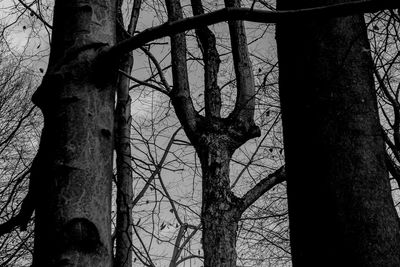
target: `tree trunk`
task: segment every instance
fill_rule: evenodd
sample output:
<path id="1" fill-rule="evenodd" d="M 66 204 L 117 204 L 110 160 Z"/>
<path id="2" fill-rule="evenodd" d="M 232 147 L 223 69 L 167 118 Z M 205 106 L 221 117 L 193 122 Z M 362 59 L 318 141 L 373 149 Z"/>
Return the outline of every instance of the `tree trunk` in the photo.
<path id="1" fill-rule="evenodd" d="M 115 44 L 115 1 L 56 1 L 49 67 L 41 85 L 33 97 L 33 101 L 43 111 L 44 125 L 37 162 L 40 167 L 35 169 L 40 180 L 34 181 L 36 206 L 33 266 L 97 266 L 112 266 L 110 227 L 111 188 L 112 172 L 113 124 L 115 73 L 113 64 L 97 61 L 101 48 Z"/>
<path id="2" fill-rule="evenodd" d="M 169 95 L 177 115 L 191 143 L 195 148 L 201 162 L 202 170 L 202 210 L 201 217 L 203 233 L 202 241 L 205 267 L 226 267 L 236 266 L 236 239 L 239 219 L 245 209 L 242 204 L 246 201 L 235 196 L 230 187 L 229 170 L 230 161 L 234 151 L 250 139 L 260 136 L 260 131 L 254 122 L 254 82 L 249 54 L 247 50 L 247 42 L 243 22 L 235 22 L 229 24 L 233 57 L 237 84 L 237 98 L 234 109 L 226 119 L 221 118 L 221 92 L 217 82 L 220 61 L 214 34 L 206 27 L 196 28 L 196 34 L 201 44 L 204 64 L 204 86 L 205 116 L 200 115 L 195 109 L 191 99 L 186 62 L 186 42 L 184 34 L 176 34 L 171 36 L 171 54 L 172 70 L 174 86 Z M 183 18 L 182 9 L 178 0 L 166 0 L 169 21 L 175 21 Z M 204 14 L 201 0 L 192 0 L 193 14 Z M 226 6 L 239 6 L 239 0 L 226 0 Z"/>
<path id="3" fill-rule="evenodd" d="M 116 231 L 116 249 L 114 267 L 128 267 L 132 266 L 132 202 L 133 195 L 132 182 L 131 147 L 130 143 L 131 128 L 131 99 L 129 95 L 129 79 L 121 74 L 119 77 L 117 92 L 116 121 L 116 140 L 115 144 L 116 148 L 117 164 L 117 206 Z M 133 61 L 132 55 L 128 54 L 121 67 L 125 73 L 130 73 L 132 69 Z"/>
<path id="4" fill-rule="evenodd" d="M 385 151 L 380 131 L 371 60 L 365 24 L 362 15 L 341 18 L 284 22 L 277 24 L 277 39 L 280 76 L 280 90 L 285 148 L 291 242 L 293 266 L 400 266 L 400 241 L 399 224 L 392 200 L 388 177 L 385 165 Z M 278 9 L 292 9 L 310 7 L 309 1 L 287 1 L 279 0 Z M 332 4 L 332 0 L 311 1 L 316 5 Z"/>
<path id="5" fill-rule="evenodd" d="M 132 267 L 132 238 L 133 226 L 132 222 L 133 196 L 132 166 L 131 157 L 132 153 L 131 148 L 131 106 L 132 102 L 129 93 L 130 79 L 125 75 L 120 73 L 117 86 L 117 102 L 115 118 L 116 123 L 115 132 L 115 141 L 117 172 L 117 200 L 116 207 L 117 211 L 116 222 L 116 242 L 114 267 Z M 117 41 L 121 42 L 134 34 L 138 20 L 141 3 L 141 0 L 135 0 L 132 5 L 132 9 L 129 24 L 126 30 L 122 24 L 123 20 L 122 10 L 123 0 L 117 0 L 117 20 L 122 23 L 117 26 Z M 120 69 L 126 74 L 130 75 L 132 70 L 134 60 L 131 52 L 124 55 L 120 63 Z"/>
<path id="6" fill-rule="evenodd" d="M 215 134 L 211 134 L 207 136 L 207 145 L 199 146 L 196 149 L 200 158 L 202 169 L 202 180 L 203 196 L 201 220 L 203 229 L 202 243 L 204 252 L 204 266 L 209 267 L 227 267 L 236 266 L 236 261 L 237 257 L 236 250 L 236 240 L 238 227 L 238 223 L 241 213 L 237 210 L 238 199 L 230 189 L 229 168 L 232 152 L 229 148 L 227 143 L 221 135 Z"/>

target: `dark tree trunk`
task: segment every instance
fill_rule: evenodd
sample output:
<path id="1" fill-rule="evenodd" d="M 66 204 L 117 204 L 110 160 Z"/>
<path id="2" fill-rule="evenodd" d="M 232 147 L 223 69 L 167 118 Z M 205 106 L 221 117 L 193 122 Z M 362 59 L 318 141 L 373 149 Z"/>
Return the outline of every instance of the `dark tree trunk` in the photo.
<path id="1" fill-rule="evenodd" d="M 202 242 L 204 253 L 204 266 L 218 266 L 222 267 L 235 266 L 237 257 L 236 250 L 236 242 L 238 223 L 241 214 L 237 208 L 239 200 L 232 192 L 230 188 L 229 170 L 229 166 L 233 151 L 229 147 L 230 144 L 219 134 L 211 134 L 206 137 L 207 141 L 204 145 L 197 146 L 197 151 L 201 162 L 202 172 L 203 198 L 201 219 L 203 230 Z"/>
<path id="2" fill-rule="evenodd" d="M 363 15 L 342 18 L 283 22 L 277 24 L 277 38 L 280 75 L 280 90 L 283 120 L 287 177 L 291 244 L 292 250 L 293 266 L 400 266 L 400 243 L 399 224 L 391 196 L 389 181 L 385 165 L 385 152 L 380 130 L 374 86 L 372 63 Z M 279 0 L 278 9 L 293 9 L 328 4 L 333 1 L 287 1 Z"/>
<path id="3" fill-rule="evenodd" d="M 122 57 L 119 68 L 125 73 L 120 73 L 117 85 L 117 102 L 115 116 L 115 144 L 117 172 L 117 199 L 116 208 L 117 212 L 116 221 L 116 241 L 114 267 L 132 267 L 132 238 L 133 226 L 132 222 L 133 196 L 132 166 L 131 157 L 132 153 L 131 148 L 131 106 L 132 102 L 129 93 L 130 80 L 125 74 L 130 75 L 133 67 L 133 57 L 132 53 L 128 53 Z M 136 0 L 133 2 L 129 26 L 125 30 L 122 24 L 123 20 L 122 10 L 123 0 L 118 0 L 117 14 L 117 20 L 122 23 L 117 25 L 117 41 L 120 42 L 133 35 L 137 24 L 141 4 L 141 0 Z"/>
<path id="4" fill-rule="evenodd" d="M 38 178 L 34 183 L 34 193 L 36 201 L 35 237 L 33 266 L 97 266 L 111 266 L 112 262 L 110 227 L 110 208 L 112 171 L 113 123 L 115 75 L 112 65 L 97 60 L 102 48 L 115 43 L 115 1 L 71 1 L 55 1 L 55 8 L 50 60 L 48 69 L 41 85 L 36 92 L 33 98 L 34 103 L 42 110 L 44 117 L 44 125 L 37 161 L 37 166 L 34 170 Z"/>
<path id="5" fill-rule="evenodd" d="M 123 75 L 120 74 L 117 89 L 117 98 L 116 115 L 115 141 L 117 172 L 117 198 L 116 237 L 116 245 L 114 267 L 128 267 L 132 266 L 132 201 L 133 195 L 131 153 L 130 137 L 131 133 L 131 99 L 129 95 L 129 79 Z M 128 54 L 121 65 L 121 69 L 126 73 L 131 73 L 133 62 L 132 54 Z"/>

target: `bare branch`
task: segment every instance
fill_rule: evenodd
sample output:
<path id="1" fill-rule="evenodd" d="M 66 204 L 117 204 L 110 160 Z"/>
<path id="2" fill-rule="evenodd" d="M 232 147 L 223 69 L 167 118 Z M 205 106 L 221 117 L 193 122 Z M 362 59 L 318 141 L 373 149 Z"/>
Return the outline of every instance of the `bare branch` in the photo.
<path id="1" fill-rule="evenodd" d="M 31 190 L 30 189 L 22 202 L 21 208 L 18 214 L 0 225 L 0 236 L 9 233 L 15 229 L 15 228 L 20 226 L 21 230 L 26 230 L 27 226 L 32 215 L 34 210 L 33 199 L 33 194 Z M 24 172 L 21 177 L 22 178 L 30 173 L 30 169 L 29 171 Z"/>
<path id="2" fill-rule="evenodd" d="M 22 117 L 21 118 L 18 122 L 18 123 L 12 132 L 5 140 L 0 143 L 0 147 L 5 145 L 14 137 L 16 133 L 19 129 L 24 121 L 31 115 L 33 111 L 36 107 L 37 106 L 33 106 L 28 112 L 27 114 Z M 4 149 L 0 152 L 0 153 L 3 152 Z"/>
<path id="3" fill-rule="evenodd" d="M 203 54 L 204 68 L 204 84 L 205 110 L 205 114 L 208 119 L 220 118 L 221 104 L 221 94 L 220 89 L 218 86 L 218 73 L 219 69 L 220 61 L 219 55 L 216 46 L 216 39 L 214 33 L 205 26 L 196 29 L 196 34 L 200 42 L 201 50 Z M 204 10 L 202 5 L 201 0 L 191 0 L 193 13 L 195 15 L 199 15 L 204 14 Z"/>
<path id="4" fill-rule="evenodd" d="M 268 131 L 266 133 L 260 141 L 251 157 L 248 162 L 243 168 L 238 175 L 234 181 L 231 186 L 231 189 L 233 189 L 242 176 L 244 172 L 248 169 L 251 164 L 253 164 L 253 161 L 258 151 L 261 147 L 264 141 L 269 135 L 270 133 L 273 129 L 278 121 L 280 117 L 280 113 L 275 119 Z"/>
<path id="5" fill-rule="evenodd" d="M 309 19 L 333 17 L 341 17 L 355 14 L 368 13 L 373 13 L 385 9 L 394 9 L 399 7 L 398 1 L 394 0 L 383 0 L 379 1 L 372 0 L 368 1 L 356 1 L 319 7 L 295 10 L 275 11 L 252 10 L 248 8 L 226 8 L 205 14 L 183 19 L 171 20 L 161 25 L 147 29 L 140 33 L 110 48 L 107 53 L 111 57 L 124 54 L 125 53 L 139 48 L 149 42 L 160 38 L 197 28 L 201 26 L 206 26 L 230 20 L 240 20 L 264 23 L 276 23 L 280 21 L 289 20 L 294 21 L 304 19 Z"/>
<path id="6" fill-rule="evenodd" d="M 242 205 L 239 209 L 242 213 L 259 198 L 266 192 L 278 184 L 286 180 L 286 175 L 285 166 L 282 166 L 277 170 L 263 179 L 245 194 L 242 198 Z"/>
<path id="7" fill-rule="evenodd" d="M 182 128 L 180 127 L 174 132 L 169 141 L 169 142 L 166 147 L 163 155 L 160 161 L 157 165 L 156 168 L 149 179 L 146 181 L 146 185 L 144 187 L 141 191 L 132 202 L 132 206 L 135 206 L 138 202 L 143 196 L 150 185 L 152 181 L 161 170 L 166 158 L 173 143 L 177 134 Z"/>
<path id="8" fill-rule="evenodd" d="M 229 115 L 242 121 L 252 121 L 254 116 L 255 102 L 255 87 L 252 66 L 250 59 L 248 50 L 246 34 L 243 21 L 228 21 L 229 28 L 231 44 L 236 78 L 237 96 L 234 111 Z M 225 0 L 226 7 L 231 8 L 240 8 L 240 0 Z"/>
<path id="9" fill-rule="evenodd" d="M 400 185 L 400 170 L 398 166 L 394 163 L 392 158 L 390 157 L 388 153 L 386 153 L 385 156 L 385 161 L 387 168 L 389 172 L 396 181 L 398 185 L 399 187 Z"/>
<path id="10" fill-rule="evenodd" d="M 36 207 L 37 198 L 44 197 L 39 195 L 38 184 L 37 184 L 40 179 L 42 169 L 41 162 L 41 153 L 40 147 L 33 161 L 30 169 L 26 172 L 22 174 L 24 176 L 30 174 L 30 179 L 28 192 L 23 201 L 22 202 L 21 208 L 18 214 L 2 224 L 0 224 L 0 236 L 1 236 L 12 231 L 17 227 L 24 231 L 26 229 L 30 219 Z M 43 132 L 42 135 L 43 138 Z"/>
<path id="11" fill-rule="evenodd" d="M 185 231 L 189 228 L 192 228 L 187 224 L 183 224 L 180 228 L 178 234 L 174 247 L 173 255 L 170 262 L 170 267 L 174 267 L 178 266 L 182 261 L 183 263 L 183 259 L 182 259 L 178 261 L 180 255 L 183 249 L 186 245 L 193 237 L 200 228 L 201 224 L 193 228 L 193 230 L 187 237 L 181 245 L 180 244 L 180 243 L 184 236 Z M 189 258 L 185 258 L 185 260 L 187 259 Z"/>
<path id="12" fill-rule="evenodd" d="M 152 53 L 147 49 L 144 47 L 139 48 L 148 56 L 156 68 L 159 76 L 160 76 L 161 83 L 163 84 L 167 92 L 170 92 L 171 90 L 170 86 L 167 81 L 165 77 L 162 69 L 159 63 Z"/>
<path id="13" fill-rule="evenodd" d="M 131 80 L 141 85 L 149 87 L 155 89 L 155 90 L 164 94 L 168 96 L 168 92 L 164 90 L 164 89 L 153 84 L 148 82 L 137 79 L 136 78 L 121 70 L 118 70 L 118 72 Z"/>
<path id="14" fill-rule="evenodd" d="M 135 30 L 136 30 L 137 22 L 139 17 L 140 9 L 142 1 L 140 0 L 134 0 L 130 18 L 130 22 L 128 26 L 127 32 L 131 35 L 133 35 Z"/>
<path id="15" fill-rule="evenodd" d="M 380 86 L 386 97 L 390 102 L 392 104 L 394 116 L 394 120 L 392 128 L 393 130 L 393 137 L 397 150 L 399 150 L 400 146 L 400 104 L 396 98 L 389 92 L 389 90 L 384 82 L 384 80 L 375 66 L 374 71 L 374 73 L 377 80 Z"/>
<path id="16" fill-rule="evenodd" d="M 18 0 L 20 4 L 26 8 L 28 10 L 36 17 L 46 26 L 51 29 L 52 29 L 52 25 L 49 24 L 41 15 L 37 13 L 28 5 L 23 1 L 22 0 Z"/>
<path id="17" fill-rule="evenodd" d="M 190 93 L 186 60 L 186 53 L 187 49 L 185 35 L 184 33 L 179 33 L 177 34 L 171 34 L 171 51 L 172 73 L 174 85 L 170 93 L 171 100 L 177 115 L 189 139 L 194 143 L 196 138 L 192 138 L 197 135 L 199 115 L 194 108 Z M 166 2 L 168 13 L 168 18 L 171 23 L 175 21 L 182 20 L 183 17 L 180 2 L 176 0 L 167 0 Z"/>

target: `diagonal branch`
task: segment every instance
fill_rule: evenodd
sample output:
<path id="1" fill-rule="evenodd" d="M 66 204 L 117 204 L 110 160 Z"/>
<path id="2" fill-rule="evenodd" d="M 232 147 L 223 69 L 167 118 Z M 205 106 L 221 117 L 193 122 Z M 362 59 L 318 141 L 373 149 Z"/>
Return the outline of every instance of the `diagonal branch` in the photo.
<path id="1" fill-rule="evenodd" d="M 175 138 L 178 133 L 182 128 L 180 126 L 172 135 L 164 151 L 163 155 L 161 159 L 157 165 L 155 170 L 153 172 L 150 177 L 146 182 L 146 184 L 140 192 L 135 198 L 132 203 L 132 206 L 135 206 L 144 195 L 151 183 L 154 179 L 160 172 L 166 159 L 171 147 L 174 142 Z"/>
<path id="2" fill-rule="evenodd" d="M 141 85 L 146 86 L 151 88 L 168 96 L 168 92 L 166 90 L 151 83 L 137 79 L 134 77 L 130 75 L 122 70 L 118 70 L 119 73 L 131 80 Z"/>
<path id="3" fill-rule="evenodd" d="M 157 70 L 158 74 L 160 77 L 161 82 L 165 88 L 166 91 L 169 92 L 171 91 L 170 85 L 166 79 L 162 69 L 159 63 L 155 57 L 147 48 L 143 47 L 139 48 L 149 57 L 152 63 L 153 63 Z"/>
<path id="4" fill-rule="evenodd" d="M 251 189 L 241 198 L 242 200 L 242 204 L 239 208 L 239 212 L 243 213 L 247 208 L 251 205 L 265 193 L 271 189 L 275 186 L 286 180 L 286 173 L 285 166 L 282 166 L 277 170 L 263 179 Z"/>
<path id="5" fill-rule="evenodd" d="M 52 29 L 52 25 L 51 25 L 39 14 L 32 9 L 30 5 L 27 5 L 24 1 L 20 0 L 17 1 L 25 8 L 30 11 L 32 15 L 33 15 L 37 18 L 46 26 L 51 29 Z"/>

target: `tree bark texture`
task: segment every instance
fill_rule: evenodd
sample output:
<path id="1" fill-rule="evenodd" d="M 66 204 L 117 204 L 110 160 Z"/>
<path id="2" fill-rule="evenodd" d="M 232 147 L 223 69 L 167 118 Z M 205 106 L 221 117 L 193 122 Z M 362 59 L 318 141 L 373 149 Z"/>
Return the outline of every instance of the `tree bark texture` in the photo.
<path id="1" fill-rule="evenodd" d="M 237 83 L 237 98 L 233 112 L 226 118 L 221 118 L 221 93 L 217 83 L 220 60 L 216 45 L 215 35 L 205 26 L 196 29 L 204 64 L 204 84 L 205 116 L 201 115 L 194 109 L 190 94 L 186 62 L 186 44 L 185 35 L 181 33 L 171 36 L 171 54 L 173 79 L 174 85 L 169 95 L 178 117 L 191 143 L 195 148 L 201 162 L 202 170 L 202 210 L 201 217 L 203 234 L 202 241 L 204 256 L 204 267 L 227 267 L 236 266 L 236 243 L 238 222 L 242 213 L 245 209 L 243 204 L 248 202 L 235 196 L 230 187 L 229 170 L 230 161 L 234 151 L 250 139 L 260 135 L 259 129 L 254 122 L 254 83 L 243 22 L 229 23 L 233 58 Z M 167 0 L 168 15 L 171 22 L 182 19 L 182 10 L 178 0 Z M 193 14 L 198 15 L 205 13 L 200 0 L 191 0 Z M 239 6 L 239 1 L 233 0 L 226 0 L 226 6 Z"/>
<path id="2" fill-rule="evenodd" d="M 116 209 L 117 213 L 116 217 L 115 240 L 115 252 L 114 267 L 132 267 L 132 240 L 133 226 L 132 222 L 133 196 L 132 166 L 131 157 L 132 152 L 131 149 L 131 106 L 132 102 L 129 93 L 130 79 L 124 75 L 120 74 L 118 78 L 117 87 L 117 102 L 115 116 L 115 144 L 117 172 L 117 198 Z M 141 2 L 140 0 L 134 0 L 129 26 L 125 29 L 123 24 L 122 7 L 123 1 L 119 0 L 117 10 L 118 14 L 117 19 L 121 25 L 117 25 L 117 41 L 120 42 L 134 34 L 138 18 Z M 130 74 L 133 66 L 133 57 L 132 53 L 127 53 L 122 59 L 119 68 L 125 73 Z"/>
<path id="3" fill-rule="evenodd" d="M 373 68 L 365 24 L 362 14 L 343 18 L 290 21 L 278 23 L 276 32 L 280 75 L 279 79 L 285 148 L 291 242 L 293 266 L 400 266 L 400 242 L 399 223 L 391 196 L 388 176 L 385 165 L 385 151 L 379 125 L 376 96 L 374 91 Z M 312 1 L 300 0 L 286 1 L 280 0 L 277 5 L 280 10 L 322 6 L 333 2 L 324 0 Z M 332 1 L 336 3 L 347 1 Z"/>
<path id="4" fill-rule="evenodd" d="M 52 40 L 49 67 L 41 85 L 33 96 L 33 101 L 43 112 L 44 124 L 37 161 L 40 168 L 36 168 L 35 195 L 36 206 L 33 266 L 95 266 L 112 266 L 111 233 L 110 220 L 112 168 L 114 94 L 115 82 L 115 69 L 112 64 L 99 60 L 102 49 L 115 43 L 115 1 L 107 0 L 65 1 L 57 0 L 55 6 Z"/>
<path id="5" fill-rule="evenodd" d="M 132 266 L 132 200 L 133 196 L 132 179 L 131 148 L 130 141 L 131 129 L 131 99 L 129 95 L 129 79 L 123 75 L 119 75 L 119 79 L 117 87 L 117 100 L 116 113 L 115 142 L 117 170 L 117 202 L 116 233 L 116 245 L 114 267 L 128 267 Z M 132 55 L 129 53 L 121 66 L 124 72 L 130 73 L 132 69 L 133 61 Z"/>
<path id="6" fill-rule="evenodd" d="M 236 266 L 237 255 L 236 250 L 236 243 L 238 224 L 241 214 L 238 209 L 239 200 L 230 189 L 229 169 L 229 165 L 232 155 L 232 149 L 229 148 L 230 142 L 225 139 L 219 134 L 209 134 L 203 141 L 207 140 L 207 144 L 196 147 L 201 162 L 202 170 L 202 179 L 203 199 L 201 217 L 203 232 L 202 240 L 204 255 L 204 266 L 218 266 L 225 267 Z"/>

